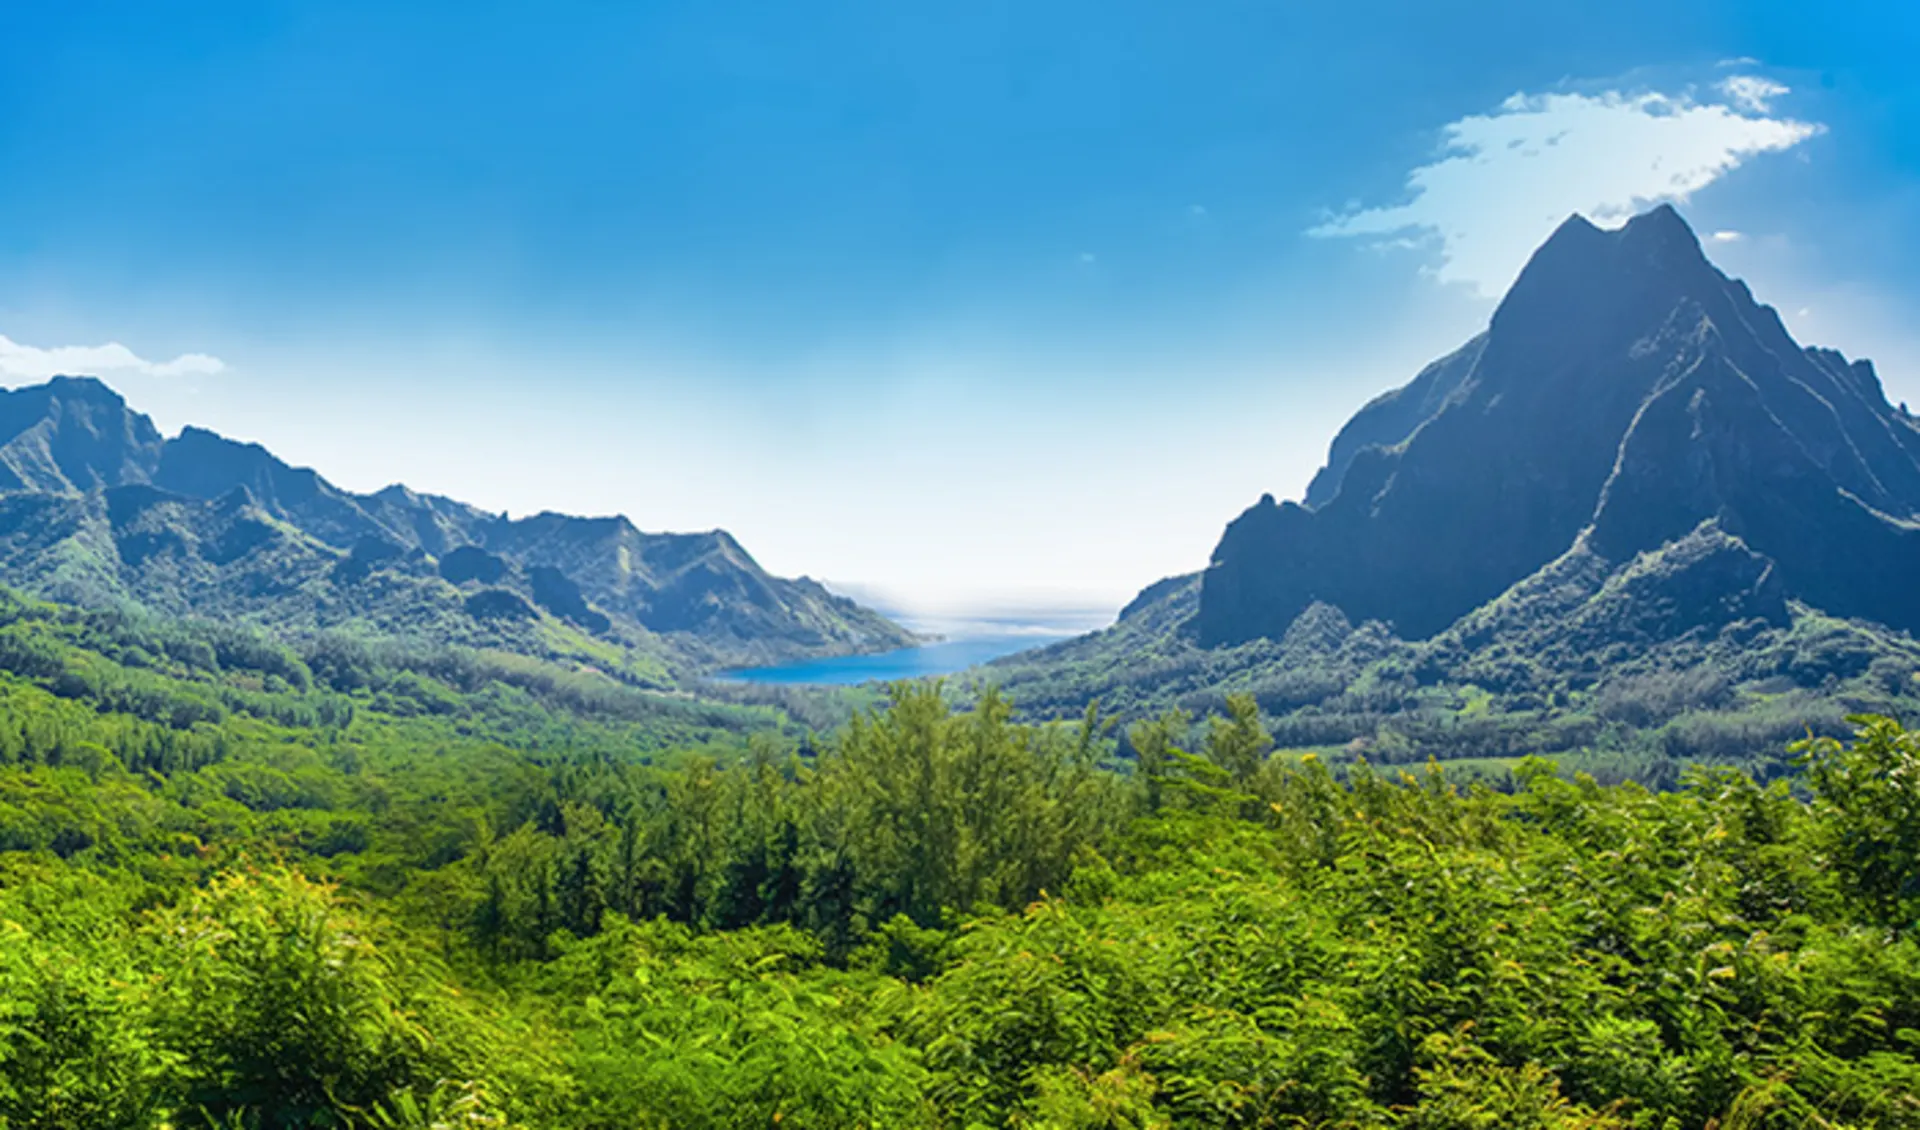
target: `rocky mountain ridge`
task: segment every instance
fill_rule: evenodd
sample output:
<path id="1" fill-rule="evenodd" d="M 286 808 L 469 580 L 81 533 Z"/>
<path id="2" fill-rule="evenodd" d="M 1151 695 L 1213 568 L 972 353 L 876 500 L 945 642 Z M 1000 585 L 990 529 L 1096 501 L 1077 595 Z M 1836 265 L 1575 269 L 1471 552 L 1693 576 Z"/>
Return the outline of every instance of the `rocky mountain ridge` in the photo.
<path id="1" fill-rule="evenodd" d="M 191 426 L 169 439 L 98 379 L 61 377 L 40 385 L 0 393 L 0 580 L 47 596 L 87 603 L 130 602 L 175 615 L 238 616 L 267 626 L 307 631 L 346 627 L 540 651 L 565 637 L 575 650 L 595 651 L 595 641 L 651 653 L 686 669 L 883 649 L 912 642 L 910 632 L 810 579 L 771 576 L 727 532 L 645 533 L 624 517 L 583 518 L 548 512 L 517 519 L 397 485 L 366 495 L 344 491 L 311 469 L 292 467 L 262 447 Z"/>

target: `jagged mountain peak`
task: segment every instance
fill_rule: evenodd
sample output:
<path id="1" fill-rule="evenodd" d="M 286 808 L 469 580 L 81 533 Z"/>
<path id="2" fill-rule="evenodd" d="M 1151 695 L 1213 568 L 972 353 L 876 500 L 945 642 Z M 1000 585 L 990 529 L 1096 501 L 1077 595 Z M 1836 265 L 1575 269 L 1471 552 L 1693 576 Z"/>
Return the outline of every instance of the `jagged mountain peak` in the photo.
<path id="1" fill-rule="evenodd" d="M 1920 628 L 1920 603 L 1863 573 L 1906 561 L 1917 534 L 1906 522 L 1920 514 L 1920 429 L 1906 412 L 1888 407 L 1872 365 L 1796 344 L 1775 312 L 1713 266 L 1678 210 L 1662 205 L 1610 231 L 1573 216 L 1534 254 L 1482 334 L 1393 393 L 1374 399 L 1342 429 L 1302 506 L 1261 501 L 1229 525 L 1204 576 L 1196 627 L 1202 640 L 1218 644 L 1280 635 L 1314 601 L 1337 607 L 1355 622 L 1380 619 L 1411 639 L 1429 637 L 1561 555 L 1591 526 L 1594 546 L 1625 559 L 1712 521 L 1778 565 L 1783 590 L 1839 612 Z M 1839 538 L 1877 547 L 1870 567 L 1831 548 Z"/>
<path id="2" fill-rule="evenodd" d="M 196 425 L 188 425 L 166 443 L 170 449 L 196 460 L 218 462 L 222 469 L 241 474 L 271 473 L 296 476 L 306 479 L 319 479 L 317 472 L 285 463 L 260 443 L 235 439 Z"/>
<path id="3" fill-rule="evenodd" d="M 392 483 L 374 492 L 370 497 L 385 502 L 406 506 L 417 505 L 433 496 L 423 495 L 400 483 Z"/>
<path id="4" fill-rule="evenodd" d="M 1669 204 L 1661 206 L 1609 231 L 1576 215 L 1568 220 L 1533 254 L 1492 315 L 1489 330 L 1495 339 L 1578 332 L 1589 341 L 1627 321 L 1645 318 L 1650 309 L 1668 308 L 1685 296 L 1705 303 L 1728 283 L 1708 260 L 1695 233 Z"/>
<path id="5" fill-rule="evenodd" d="M 1624 240 L 1633 241 L 1666 243 L 1684 245 L 1694 251 L 1699 251 L 1699 242 L 1696 234 L 1675 206 L 1669 202 L 1662 202 L 1643 212 L 1630 217 L 1619 230 Z"/>
<path id="6" fill-rule="evenodd" d="M 1482 403 L 1499 403 L 1510 409 L 1535 398 L 1582 395 L 1577 387 L 1598 372 L 1590 362 L 1634 348 L 1644 337 L 1695 331 L 1703 320 L 1721 319 L 1733 324 L 1762 323 L 1774 337 L 1786 337 L 1774 312 L 1753 302 L 1744 285 L 1723 275 L 1708 261 L 1695 234 L 1675 209 L 1665 204 L 1609 230 L 1576 213 L 1563 222 L 1532 256 L 1491 317 L 1487 331 L 1427 367 L 1406 385 L 1378 396 L 1353 417 L 1332 442 L 1328 462 L 1308 487 L 1304 502 L 1310 510 L 1325 506 L 1340 490 L 1357 455 L 1367 448 L 1391 449 L 1403 443 L 1447 405 L 1477 393 Z"/>
<path id="7" fill-rule="evenodd" d="M 56 493 L 82 492 L 150 476 L 160 457 L 162 437 L 149 418 L 128 408 L 118 393 L 93 377 L 57 376 L 46 383 L 0 392 L 0 490 L 25 490 Z"/>
<path id="8" fill-rule="evenodd" d="M 1578 212 L 1569 215 L 1530 257 L 1529 266 L 1610 257 L 1625 252 L 1629 260 L 1668 267 L 1706 261 L 1698 236 L 1677 209 L 1671 203 L 1664 203 L 1634 215 L 1616 227 L 1603 227 Z"/>
<path id="9" fill-rule="evenodd" d="M 54 375 L 41 385 L 25 387 L 14 391 L 28 393 L 43 393 L 49 396 L 75 396 L 117 405 L 125 405 L 124 398 L 115 390 L 94 375 Z"/>

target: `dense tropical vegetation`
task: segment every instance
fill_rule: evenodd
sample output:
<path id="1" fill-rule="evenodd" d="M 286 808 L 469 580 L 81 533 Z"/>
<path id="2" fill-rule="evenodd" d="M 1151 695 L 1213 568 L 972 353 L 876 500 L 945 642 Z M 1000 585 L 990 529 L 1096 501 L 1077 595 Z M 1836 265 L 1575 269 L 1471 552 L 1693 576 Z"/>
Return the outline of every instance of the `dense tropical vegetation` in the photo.
<path id="1" fill-rule="evenodd" d="M 1762 780 L 1792 771 L 1787 745 L 1809 733 L 1840 738 L 1851 732 L 1847 718 L 1864 712 L 1907 718 L 1920 713 L 1920 649 L 1910 635 L 1869 621 L 1840 619 L 1797 604 L 1781 625 L 1748 619 L 1677 634 L 1639 630 L 1645 607 L 1618 601 L 1571 629 L 1561 607 L 1540 607 L 1539 593 L 1507 598 L 1429 640 L 1407 641 L 1376 621 L 1357 625 L 1327 604 L 1310 607 L 1283 636 L 1222 647 L 1201 647 L 1188 629 L 1199 582 L 1187 577 L 1148 592 L 1110 629 L 994 662 L 982 675 L 1036 717 L 1076 717 L 1090 700 L 1133 719 L 1176 707 L 1197 714 L 1218 713 L 1234 693 L 1256 699 L 1280 748 L 1343 762 L 1359 755 L 1375 765 L 1420 765 L 1433 758 L 1456 768 L 1509 770 L 1527 756 L 1544 754 L 1610 784 L 1627 779 L 1672 788 L 1689 762 L 1737 765 Z M 1689 608 L 1697 597 L 1664 602 Z"/>
<path id="2" fill-rule="evenodd" d="M 1920 738 L 1876 718 L 1849 741 L 1811 740 L 1794 751 L 1805 771 L 1764 785 L 1734 768 L 1695 768 L 1670 792 L 1567 778 L 1539 759 L 1470 783 L 1434 765 L 1408 771 L 1278 751 L 1255 701 L 1236 694 L 1204 720 L 1173 711 L 1119 730 L 1093 710 L 1076 722 L 1021 724 L 994 693 L 956 710 L 936 686 L 908 686 L 824 734 L 769 706 L 701 704 L 498 655 L 394 650 L 325 635 L 293 648 L 245 633 L 8 599 L 0 623 L 0 1127 L 35 1127 L 1680 1127 L 1920 1127 Z"/>

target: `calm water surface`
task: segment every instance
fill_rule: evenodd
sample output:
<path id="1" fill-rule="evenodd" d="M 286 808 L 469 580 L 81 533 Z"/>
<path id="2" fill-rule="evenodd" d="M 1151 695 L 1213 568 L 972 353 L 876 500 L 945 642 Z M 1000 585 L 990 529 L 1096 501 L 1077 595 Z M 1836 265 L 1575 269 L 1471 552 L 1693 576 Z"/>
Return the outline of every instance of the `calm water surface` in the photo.
<path id="1" fill-rule="evenodd" d="M 872 680 L 894 680 L 949 674 L 1016 652 L 1057 642 L 1067 634 L 1038 634 L 1029 632 L 1015 635 L 982 635 L 870 655 L 828 658 L 779 666 L 731 670 L 720 673 L 720 679 L 763 684 L 855 685 Z"/>

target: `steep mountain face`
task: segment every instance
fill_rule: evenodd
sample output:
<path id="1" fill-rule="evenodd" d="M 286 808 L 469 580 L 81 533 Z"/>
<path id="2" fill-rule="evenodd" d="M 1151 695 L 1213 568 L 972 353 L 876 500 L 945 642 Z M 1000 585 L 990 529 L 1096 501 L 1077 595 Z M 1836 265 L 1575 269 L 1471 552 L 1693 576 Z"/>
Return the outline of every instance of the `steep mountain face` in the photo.
<path id="1" fill-rule="evenodd" d="M 1412 433 L 1424 421 L 1438 412 L 1472 373 L 1487 341 L 1483 333 L 1449 356 L 1427 366 L 1408 385 L 1381 395 L 1362 409 L 1337 434 L 1330 448 L 1328 464 L 1315 475 L 1305 494 L 1306 507 L 1319 508 L 1332 498 L 1356 455 L 1370 447 L 1393 447 Z"/>
<path id="2" fill-rule="evenodd" d="M 813 650 L 871 650 L 877 643 L 901 647 L 910 637 L 879 615 L 829 591 L 809 578 L 787 579 L 768 575 L 733 537 L 723 530 L 678 534 L 644 534 L 623 517 L 585 519 L 544 512 L 518 521 L 495 520 L 475 530 L 476 541 L 504 558 L 566 575 L 601 608 L 664 633 L 689 633 L 724 645 L 751 646 L 756 639 L 787 638 Z"/>
<path id="3" fill-rule="evenodd" d="M 1705 524 L 1764 567 L 1776 592 L 1835 614 L 1873 619 L 1900 629 L 1920 629 L 1920 594 L 1910 582 L 1920 561 L 1920 425 L 1887 404 L 1871 365 L 1795 344 L 1773 311 L 1711 265 L 1680 215 L 1664 205 L 1611 232 L 1572 217 L 1536 253 L 1480 337 L 1362 410 L 1339 434 L 1303 505 L 1264 499 L 1230 524 L 1203 576 L 1194 629 L 1206 646 L 1278 637 L 1316 601 L 1337 607 L 1355 622 L 1383 620 L 1405 639 L 1429 639 L 1579 545 L 1613 568 L 1690 536 Z"/>
<path id="4" fill-rule="evenodd" d="M 123 401 L 102 383 L 88 378 L 56 377 L 48 384 L 0 392 L 0 491 L 80 491 L 150 479 L 161 457 L 162 437 L 146 416 L 127 412 Z"/>
<path id="5" fill-rule="evenodd" d="M 361 499 L 335 487 L 311 469 L 290 467 L 258 444 L 238 443 L 201 428 L 189 427 L 165 445 L 151 484 L 164 490 L 190 498 L 213 498 L 244 488 L 263 510 L 326 544 L 346 549 L 362 538 L 375 537 L 405 545 L 419 544 L 420 540 L 403 525 L 392 527 L 371 515 Z"/>
<path id="6" fill-rule="evenodd" d="M 579 518 L 550 512 L 518 520 L 396 485 L 366 496 L 344 491 L 310 469 L 291 467 L 264 449 L 191 426 L 170 441 L 105 385 L 91 378 L 58 378 L 45 385 L 0 394 L 0 581 L 71 601 L 132 601 L 174 614 L 231 615 L 301 631 L 348 625 L 535 650 L 570 632 L 655 652 L 665 645 L 695 666 L 902 647 L 914 637 L 890 621 L 805 579 L 771 577 L 728 533 L 649 534 L 622 518 Z"/>

